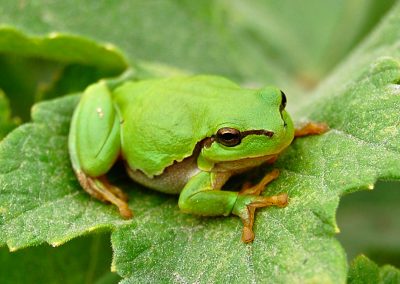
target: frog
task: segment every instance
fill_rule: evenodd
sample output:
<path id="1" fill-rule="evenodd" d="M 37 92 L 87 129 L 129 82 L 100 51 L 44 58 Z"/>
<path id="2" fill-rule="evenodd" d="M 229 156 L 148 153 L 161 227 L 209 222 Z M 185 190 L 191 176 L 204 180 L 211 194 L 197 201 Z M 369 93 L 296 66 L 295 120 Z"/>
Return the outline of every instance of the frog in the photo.
<path id="1" fill-rule="evenodd" d="M 130 219 L 133 215 L 128 203 L 128 195 L 118 187 L 109 182 L 107 174 L 118 160 L 122 160 L 130 178 L 146 187 L 163 193 L 179 195 L 178 206 L 181 212 L 201 216 L 221 216 L 236 215 L 243 221 L 241 240 L 245 243 L 251 243 L 255 237 L 253 227 L 256 209 L 270 206 L 285 207 L 288 203 L 288 193 L 266 196 L 262 194 L 266 186 L 279 176 L 279 169 L 268 172 L 255 186 L 245 182 L 240 190 L 221 189 L 231 177 L 259 167 L 264 164 L 273 164 L 281 153 L 289 146 L 296 137 L 323 133 L 328 129 L 325 123 L 310 122 L 297 129 L 286 109 L 287 99 L 285 93 L 274 85 L 255 89 L 243 87 L 224 77 L 212 75 L 193 75 L 135 81 L 129 80 L 113 86 L 102 80 L 86 87 L 73 113 L 68 140 L 68 146 L 72 167 L 82 188 L 93 197 L 106 203 L 114 204 L 123 218 Z"/>

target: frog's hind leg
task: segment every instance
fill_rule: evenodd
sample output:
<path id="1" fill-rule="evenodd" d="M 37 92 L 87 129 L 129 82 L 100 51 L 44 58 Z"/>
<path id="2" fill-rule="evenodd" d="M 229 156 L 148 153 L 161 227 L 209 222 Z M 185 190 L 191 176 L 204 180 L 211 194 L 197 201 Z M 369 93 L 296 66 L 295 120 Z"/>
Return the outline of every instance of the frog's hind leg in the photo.
<path id="1" fill-rule="evenodd" d="M 85 90 L 75 111 L 72 118 L 69 137 L 69 149 L 72 166 L 81 185 L 90 195 L 104 202 L 109 202 L 117 206 L 121 214 L 124 218 L 128 218 L 132 217 L 132 213 L 127 204 L 128 197 L 120 189 L 110 184 L 106 178 L 105 175 L 111 168 L 120 155 L 120 121 L 113 104 L 110 92 L 104 82 L 100 82 L 90 86 Z"/>

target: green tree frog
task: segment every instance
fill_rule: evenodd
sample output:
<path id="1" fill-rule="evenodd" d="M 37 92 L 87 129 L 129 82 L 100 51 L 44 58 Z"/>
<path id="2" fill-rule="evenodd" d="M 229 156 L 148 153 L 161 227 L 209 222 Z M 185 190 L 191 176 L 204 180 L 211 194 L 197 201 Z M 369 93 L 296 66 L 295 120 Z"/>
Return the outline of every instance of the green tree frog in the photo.
<path id="1" fill-rule="evenodd" d="M 108 182 L 105 175 L 119 158 L 125 162 L 128 174 L 134 180 L 150 188 L 169 194 L 180 194 L 178 204 L 182 212 L 205 216 L 226 216 L 232 214 L 239 216 L 243 222 L 242 242 L 248 243 L 254 239 L 253 226 L 255 209 L 270 206 L 284 207 L 288 204 L 287 193 L 269 197 L 260 195 L 266 185 L 277 177 L 279 173 L 276 169 L 269 173 L 255 186 L 244 186 L 241 191 L 220 190 L 230 177 L 265 163 L 272 163 L 283 150 L 290 145 L 295 136 L 323 133 L 326 129 L 326 125 L 311 123 L 296 131 L 289 115 L 285 109 L 286 96 L 280 89 L 271 86 L 255 90 L 243 88 L 223 77 L 203 75 L 162 79 L 152 79 L 136 82 L 128 81 L 111 90 L 104 80 L 94 84 L 85 90 L 73 115 L 69 137 L 69 149 L 72 166 L 81 185 L 90 195 L 102 201 L 115 204 L 124 218 L 132 218 L 132 212 L 128 206 L 126 193 Z"/>

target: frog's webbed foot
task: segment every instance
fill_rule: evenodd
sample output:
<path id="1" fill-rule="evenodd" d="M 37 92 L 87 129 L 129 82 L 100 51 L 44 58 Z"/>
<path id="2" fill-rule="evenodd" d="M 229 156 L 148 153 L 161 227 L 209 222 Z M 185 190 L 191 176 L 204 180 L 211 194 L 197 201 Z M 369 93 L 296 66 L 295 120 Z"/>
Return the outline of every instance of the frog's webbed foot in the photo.
<path id="1" fill-rule="evenodd" d="M 133 214 L 128 205 L 128 196 L 120 189 L 110 184 L 105 176 L 94 178 L 86 176 L 83 172 L 77 172 L 77 176 L 80 183 L 84 189 L 88 193 L 95 198 L 104 202 L 108 202 L 113 204 L 117 206 L 122 217 L 126 219 L 132 218 Z"/>
<path id="2" fill-rule="evenodd" d="M 297 137 L 301 137 L 311 135 L 316 135 L 324 133 L 329 129 L 328 125 L 324 123 L 309 122 L 298 128 L 297 129 L 296 127 L 294 136 Z"/>
<path id="3" fill-rule="evenodd" d="M 242 235 L 242 242 L 247 243 L 254 241 L 254 234 L 253 229 L 255 209 L 264 207 L 271 206 L 285 207 L 288 202 L 288 198 L 287 193 L 268 197 L 264 196 L 260 196 L 266 185 L 275 179 L 279 176 L 279 171 L 276 169 L 271 172 L 264 176 L 264 177 L 257 185 L 250 187 L 246 183 L 240 192 L 236 202 L 233 210 L 233 214 L 237 215 L 241 218 L 244 225 Z"/>

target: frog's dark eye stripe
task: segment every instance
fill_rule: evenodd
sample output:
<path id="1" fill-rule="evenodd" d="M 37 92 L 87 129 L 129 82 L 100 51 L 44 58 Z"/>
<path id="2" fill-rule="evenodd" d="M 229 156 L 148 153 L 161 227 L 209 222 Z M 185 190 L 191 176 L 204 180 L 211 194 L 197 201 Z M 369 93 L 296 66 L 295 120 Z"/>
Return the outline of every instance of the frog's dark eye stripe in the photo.
<path id="1" fill-rule="evenodd" d="M 216 137 L 217 142 L 226 146 L 231 147 L 235 146 L 239 144 L 240 144 L 242 136 L 239 130 L 232 128 L 226 127 L 218 130 Z"/>
<path id="2" fill-rule="evenodd" d="M 271 138 L 274 134 L 274 132 L 273 131 L 263 130 L 247 130 L 249 131 L 245 131 L 241 133 L 242 137 L 242 138 L 248 135 L 264 135 Z"/>
<path id="3" fill-rule="evenodd" d="M 287 99 L 285 93 L 282 91 L 281 92 L 281 100 L 280 111 L 284 111 L 282 110 L 286 107 Z"/>
<path id="4" fill-rule="evenodd" d="M 219 129 L 216 135 L 214 135 L 205 142 L 206 147 L 210 147 L 213 142 L 216 141 L 221 144 L 228 147 L 232 147 L 240 144 L 243 138 L 249 135 L 264 135 L 271 138 L 274 134 L 274 132 L 266 130 L 250 130 L 242 132 L 234 128 L 225 127 L 220 129 Z"/>

